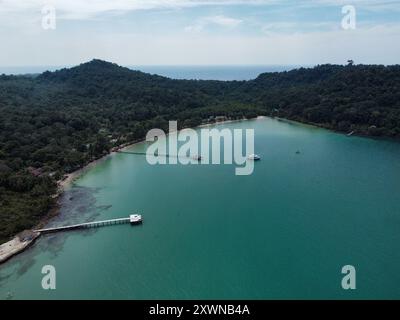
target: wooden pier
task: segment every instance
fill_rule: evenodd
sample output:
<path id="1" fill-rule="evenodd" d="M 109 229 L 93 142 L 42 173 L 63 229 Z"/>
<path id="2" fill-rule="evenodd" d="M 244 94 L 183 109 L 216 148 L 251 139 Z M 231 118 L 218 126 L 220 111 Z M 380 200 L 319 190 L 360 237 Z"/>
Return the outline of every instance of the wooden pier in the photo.
<path id="1" fill-rule="evenodd" d="M 106 226 L 120 224 L 125 224 L 129 223 L 133 225 L 134 224 L 138 224 L 142 223 L 141 215 L 131 215 L 127 218 L 122 218 L 90 222 L 84 223 L 65 226 L 48 228 L 42 229 L 34 230 L 34 232 L 42 234 L 51 233 L 81 229 L 96 228 Z"/>
<path id="2" fill-rule="evenodd" d="M 192 156 L 182 156 L 166 154 L 157 154 L 153 156 L 156 156 L 170 158 L 179 158 L 179 157 L 192 159 L 197 161 L 201 161 L 202 159 L 202 157 L 198 155 Z M 117 150 L 116 153 L 125 154 L 138 155 L 147 156 L 147 153 L 145 152 L 137 152 L 125 151 Z"/>
<path id="3" fill-rule="evenodd" d="M 118 153 L 125 154 L 138 155 L 142 155 L 146 156 L 148 154 L 145 152 L 140 152 L 124 151 L 119 150 L 115 152 Z M 178 156 L 166 154 L 157 154 L 154 156 L 167 157 L 177 158 Z"/>

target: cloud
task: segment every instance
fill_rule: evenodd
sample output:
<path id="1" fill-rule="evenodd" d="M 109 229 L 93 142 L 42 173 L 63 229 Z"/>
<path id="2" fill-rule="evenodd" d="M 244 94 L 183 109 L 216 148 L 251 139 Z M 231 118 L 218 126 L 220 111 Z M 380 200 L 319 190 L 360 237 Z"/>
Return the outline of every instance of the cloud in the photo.
<path id="1" fill-rule="evenodd" d="M 261 25 L 261 30 L 263 34 L 268 35 L 281 35 L 306 33 L 310 33 L 324 31 L 333 31 L 341 29 L 340 21 L 320 22 L 311 22 L 305 21 L 297 22 L 279 21 L 277 22 L 269 23 Z"/>
<path id="2" fill-rule="evenodd" d="M 215 16 L 207 18 L 206 21 L 208 21 L 210 23 L 216 24 L 225 27 L 235 27 L 239 25 L 242 21 L 242 20 L 228 17 L 221 15 L 217 15 L 219 16 Z"/>
<path id="3" fill-rule="evenodd" d="M 199 19 L 195 24 L 185 27 L 184 30 L 188 32 L 198 32 L 202 31 L 205 27 L 211 25 L 215 25 L 226 28 L 234 28 L 241 24 L 243 20 L 229 17 L 222 15 L 215 15 L 217 16 L 212 16 Z"/>
<path id="4" fill-rule="evenodd" d="M 60 14 L 61 17 L 68 19 L 81 19 L 92 18 L 102 14 L 120 12 L 127 12 L 137 10 L 164 9 L 183 8 L 201 6 L 263 5 L 290 5 L 296 7 L 335 6 L 337 6 L 349 4 L 349 0 L 25 0 L 21 1 L 17 0 L 0 0 L 0 13 L 20 13 L 32 11 L 36 12 L 45 5 L 52 4 Z M 367 10 L 383 10 L 387 11 L 400 10 L 400 5 L 398 0 L 352 0 L 351 4 Z"/>
<path id="5" fill-rule="evenodd" d="M 0 0 L 0 13 L 22 12 L 32 10 L 37 10 L 45 5 L 52 4 L 58 10 L 70 18 L 87 16 L 88 17 L 110 12 L 120 11 L 120 12 L 137 10 L 164 9 L 204 6 L 221 6 L 244 5 L 290 5 L 294 7 L 300 7 L 307 6 L 311 7 L 318 6 L 339 6 L 349 4 L 349 0 L 111 0 L 25 0 L 21 1 L 11 0 Z M 400 5 L 398 0 L 352 0 L 351 4 L 365 9 L 378 10 L 391 10 L 396 9 L 400 10 Z"/>
<path id="6" fill-rule="evenodd" d="M 265 65 L 269 64 L 290 65 L 309 65 L 321 63 L 344 63 L 351 58 L 357 63 L 365 63 L 392 64 L 397 63 L 400 55 L 400 45 L 398 41 L 400 34 L 400 25 L 384 25 L 368 28 L 362 28 L 350 31 L 338 30 L 321 32 L 286 34 L 273 34 L 256 36 L 242 35 L 235 33 L 223 35 L 201 33 L 194 37 L 190 34 L 181 33 L 161 36 L 156 34 L 152 37 L 132 34 L 99 34 L 88 37 L 83 33 L 69 34 L 64 37 L 51 36 L 51 41 L 47 38 L 39 35 L 27 38 L 23 43 L 17 37 L 10 37 L 3 39 L 3 46 L 8 50 L 0 50 L 0 61 L 7 61 L 8 65 L 72 65 L 87 61 L 95 57 L 115 62 L 124 65 L 217 65 L 252 64 Z M 29 58 L 25 53 L 29 51 Z"/>
<path id="7" fill-rule="evenodd" d="M 238 5 L 249 6 L 281 6 L 283 10 L 291 8 L 314 8 L 319 7 L 340 6 L 348 4 L 349 0 L 22 0 L 0 0 L 0 26 L 12 19 L 27 18 L 34 18 L 44 5 L 53 5 L 57 11 L 57 17 L 60 19 L 75 20 L 81 20 L 94 19 L 100 16 L 110 14 L 121 14 L 139 10 L 170 9 L 175 9 L 190 8 L 202 6 L 234 6 Z M 400 5 L 399 0 L 352 0 L 351 4 L 357 8 L 372 11 L 384 11 L 389 12 L 396 11 L 400 11 Z M 231 21 L 221 21 L 219 22 L 229 24 Z"/>
<path id="8" fill-rule="evenodd" d="M 352 5 L 356 7 L 356 9 L 361 9 L 373 12 L 384 11 L 388 12 L 393 11 L 400 11 L 400 4 L 398 0 L 351 0 L 353 1 L 345 0 L 302 0 L 298 1 L 298 5 L 305 7 L 312 7 L 335 6 L 335 7 L 348 5 Z"/>
<path id="9" fill-rule="evenodd" d="M 121 12 L 126 12 L 138 10 L 163 9 L 183 8 L 201 6 L 208 6 L 247 5 L 263 5 L 276 2 L 276 0 L 26 0 L 22 1 L 10 0 L 0 0 L 0 14 L 9 13 L 17 13 L 36 12 L 45 5 L 53 5 L 61 18 L 70 19 L 87 19 L 95 17 L 102 14 Z"/>
<path id="10" fill-rule="evenodd" d="M 2 42 L 0 61 L 8 65 L 71 65 L 96 57 L 127 65 L 152 64 L 308 64 L 327 62 L 344 62 L 350 59 L 366 63 L 396 63 L 400 54 L 400 24 L 394 21 L 392 12 L 399 8 L 400 1 L 372 0 L 351 0 L 352 4 L 361 9 L 373 11 L 386 10 L 389 14 L 364 15 L 364 19 L 359 19 L 356 31 L 345 31 L 340 28 L 340 6 L 350 0 L 160 0 L 0 0 L 0 35 Z M 58 18 L 74 21 L 57 24 L 57 31 L 44 31 L 41 27 L 41 10 L 44 4 L 55 4 Z M 119 19 L 116 24 L 113 14 L 122 14 L 140 10 L 155 10 L 147 15 L 136 14 L 135 19 L 127 15 L 125 20 Z M 337 14 L 337 21 L 320 14 L 319 8 L 334 10 Z M 216 6 L 200 10 L 171 10 L 197 7 L 200 6 Z M 82 23 L 75 20 L 99 19 L 94 23 Z M 234 9 L 220 6 L 243 5 Z M 248 8 L 252 5 L 264 7 Z M 225 32 L 233 30 L 238 32 Z"/>

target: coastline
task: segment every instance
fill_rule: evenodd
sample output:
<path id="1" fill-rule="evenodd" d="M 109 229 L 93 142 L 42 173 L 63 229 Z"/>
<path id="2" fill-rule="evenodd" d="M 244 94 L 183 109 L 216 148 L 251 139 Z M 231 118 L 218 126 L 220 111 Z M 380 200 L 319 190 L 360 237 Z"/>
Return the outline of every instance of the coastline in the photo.
<path id="1" fill-rule="evenodd" d="M 42 228 L 53 218 L 58 215 L 59 207 L 58 200 L 64 192 L 70 188 L 77 179 L 89 170 L 119 151 L 145 141 L 145 139 L 138 140 L 122 144 L 111 149 L 110 152 L 97 159 L 92 160 L 81 168 L 65 175 L 63 179 L 57 181 L 57 192 L 53 196 L 56 200 L 55 204 L 33 229 L 24 231 L 13 238 L 11 240 L 0 245 L 0 265 L 10 259 L 14 256 L 24 251 L 32 245 L 40 237 L 40 233 L 34 233 L 33 230 Z M 212 123 L 208 123 L 199 125 L 194 128 L 199 128 L 244 121 L 253 120 L 265 118 L 265 116 L 259 116 L 253 119 L 238 119 L 234 120 L 228 119 Z M 28 233 L 32 236 L 26 237 L 21 237 L 21 234 L 25 234 Z M 178 131 L 184 130 L 187 128 Z"/>
<path id="2" fill-rule="evenodd" d="M 13 238 L 11 240 L 0 245 L 0 265 L 16 255 L 22 252 L 31 246 L 41 235 L 32 231 L 33 230 L 43 228 L 51 219 L 58 215 L 59 209 L 59 205 L 58 200 L 64 192 L 72 186 L 75 180 L 94 167 L 119 151 L 145 141 L 145 139 L 140 139 L 138 140 L 122 144 L 111 149 L 110 152 L 100 157 L 89 162 L 79 169 L 67 174 L 65 174 L 63 179 L 57 181 L 57 192 L 53 196 L 56 200 L 52 208 L 50 208 L 48 212 L 39 222 L 35 227 L 30 230 L 26 230 L 18 234 Z M 221 125 L 231 123 L 268 118 L 273 118 L 279 121 L 295 124 L 305 125 L 326 130 L 345 135 L 347 133 L 333 130 L 317 124 L 302 122 L 285 118 L 264 116 L 248 119 L 247 118 L 231 120 L 233 119 L 228 119 L 211 123 L 200 124 L 192 129 Z M 354 136 L 369 138 L 373 138 L 375 137 L 365 136 L 354 133 Z M 177 130 L 177 132 L 187 129 L 188 128 L 182 128 L 184 129 Z M 31 235 L 27 237 L 22 235 L 28 234 Z"/>
<path id="3" fill-rule="evenodd" d="M 71 187 L 76 179 L 77 179 L 90 169 L 94 167 L 119 151 L 144 141 L 143 139 L 123 144 L 113 148 L 109 153 L 104 155 L 97 159 L 92 160 L 81 168 L 65 175 L 63 179 L 57 181 L 57 192 L 52 196 L 55 200 L 55 204 L 51 207 L 45 216 L 40 219 L 39 223 L 30 230 L 26 230 L 16 235 L 10 240 L 0 245 L 0 265 L 12 258 L 14 256 L 24 251 L 34 244 L 34 243 L 40 236 L 40 234 L 32 231 L 43 227 L 53 218 L 59 214 L 59 205 L 58 201 L 62 194 Z"/>
<path id="4" fill-rule="evenodd" d="M 19 235 L 16 236 L 11 240 L 7 242 L 0 245 L 0 264 L 4 263 L 10 259 L 14 256 L 23 251 L 33 244 L 35 241 L 40 235 L 41 234 L 32 232 L 30 237 L 26 239 Z"/>
<path id="5" fill-rule="evenodd" d="M 387 141 L 391 142 L 400 143 L 400 141 L 398 138 L 385 136 L 375 136 L 361 133 L 361 132 L 355 130 L 355 129 L 350 132 L 342 131 L 333 128 L 326 125 L 310 122 L 295 120 L 293 120 L 285 118 L 278 117 L 274 117 L 276 120 L 290 124 L 300 125 L 312 127 L 327 130 L 331 132 L 349 137 L 356 137 L 374 140 L 381 141 Z"/>
<path id="6" fill-rule="evenodd" d="M 100 157 L 89 162 L 81 168 L 70 173 L 64 175 L 64 179 L 57 181 L 58 187 L 57 198 L 70 187 L 72 186 L 73 182 L 90 169 L 94 167 L 100 163 L 104 161 L 109 157 L 115 154 L 119 151 L 145 141 L 144 139 L 139 139 L 141 140 L 136 140 L 131 142 L 122 144 L 111 149 L 110 152 Z"/>
<path id="7" fill-rule="evenodd" d="M 110 152 L 97 159 L 92 160 L 81 168 L 65 175 L 63 179 L 57 181 L 57 191 L 53 196 L 56 200 L 54 205 L 32 230 L 26 230 L 25 233 L 30 231 L 33 237 L 26 237 L 22 238 L 19 233 L 13 238 L 11 240 L 0 245 L 0 265 L 16 255 L 24 251 L 32 245 L 41 235 L 32 231 L 33 230 L 42 228 L 54 217 L 58 215 L 59 207 L 58 200 L 64 192 L 70 188 L 76 180 L 86 172 L 119 151 L 145 141 L 145 139 L 138 140 L 122 144 L 111 149 Z M 206 127 L 216 125 L 251 120 L 249 119 L 241 119 L 235 120 L 227 119 L 227 120 L 211 123 L 202 124 L 194 128 Z M 261 118 L 259 116 L 255 119 Z"/>

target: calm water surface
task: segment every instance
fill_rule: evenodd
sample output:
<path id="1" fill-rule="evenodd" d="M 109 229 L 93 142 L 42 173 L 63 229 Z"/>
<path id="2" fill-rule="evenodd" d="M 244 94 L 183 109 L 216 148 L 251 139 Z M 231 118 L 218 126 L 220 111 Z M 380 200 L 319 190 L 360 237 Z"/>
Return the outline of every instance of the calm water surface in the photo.
<path id="1" fill-rule="evenodd" d="M 181 79 L 212 80 L 219 80 L 223 81 L 234 80 L 249 80 L 257 78 L 261 73 L 270 72 L 275 72 L 288 71 L 302 66 L 288 65 L 284 66 L 276 65 L 243 65 L 221 66 L 192 66 L 188 65 L 180 66 L 154 66 L 149 65 L 145 66 L 126 66 L 133 70 L 138 70 L 146 73 L 155 74 L 175 79 Z M 15 67 L 4 67 L 0 66 L 0 74 L 36 74 L 48 71 L 55 71 L 66 67 L 68 68 L 72 66 L 37 66 Z M 303 66 L 307 68 L 311 66 Z"/>
<path id="2" fill-rule="evenodd" d="M 400 144 L 355 137 L 348 137 L 321 129 L 269 119 L 219 125 L 219 128 L 254 128 L 256 153 L 262 156 L 252 176 L 234 176 L 234 165 L 180 165 L 150 166 L 143 156 L 120 154 L 113 155 L 81 177 L 62 199 L 61 215 L 52 221 L 52 225 L 122 217 L 133 211 L 143 214 L 144 224 L 140 226 L 121 225 L 86 231 L 78 231 L 42 237 L 35 246 L 0 267 L 0 299 L 12 298 L 59 299 L 67 298 L 124 299 L 203 299 L 226 298 L 266 299 L 287 298 L 291 299 L 332 298 L 346 299 L 359 298 L 400 298 Z M 357 290 L 349 292 L 341 289 L 341 267 L 349 263 L 357 268 Z M 51 292 L 41 289 L 41 267 L 48 264 L 55 265 L 57 272 L 57 289 Z M 145 150 L 147 144 L 138 144 L 131 149 L 137 151 Z"/>

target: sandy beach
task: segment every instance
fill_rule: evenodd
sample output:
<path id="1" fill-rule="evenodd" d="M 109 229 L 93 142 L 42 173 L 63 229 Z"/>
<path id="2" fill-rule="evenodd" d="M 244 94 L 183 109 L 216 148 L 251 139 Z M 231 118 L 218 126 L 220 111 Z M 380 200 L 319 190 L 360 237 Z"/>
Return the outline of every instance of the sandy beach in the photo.
<path id="1" fill-rule="evenodd" d="M 13 256 L 24 250 L 32 244 L 38 238 L 40 234 L 38 233 L 30 232 L 28 235 L 27 232 L 23 232 L 26 234 L 25 236 L 21 234 L 16 236 L 11 240 L 1 245 L 0 246 L 0 264 L 6 261 L 12 257 Z"/>

